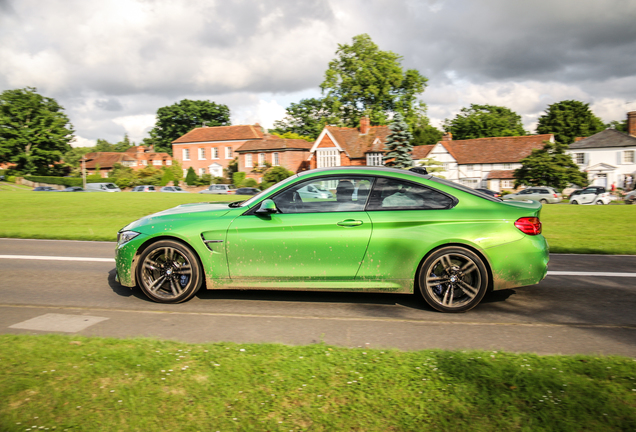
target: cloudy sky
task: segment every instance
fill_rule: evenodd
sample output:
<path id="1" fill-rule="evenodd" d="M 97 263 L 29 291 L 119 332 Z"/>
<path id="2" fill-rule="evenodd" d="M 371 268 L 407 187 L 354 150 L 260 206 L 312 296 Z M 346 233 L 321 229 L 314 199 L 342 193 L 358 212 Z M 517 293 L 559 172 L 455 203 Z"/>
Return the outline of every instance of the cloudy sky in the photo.
<path id="1" fill-rule="evenodd" d="M 98 137 L 116 143 L 126 134 L 139 142 L 153 125 L 156 110 L 185 98 L 212 101 L 230 106 L 233 124 L 259 123 L 267 127 L 284 116 L 284 108 L 303 98 L 320 96 L 319 83 L 339 44 L 350 44 L 353 36 L 366 32 L 380 48 L 403 55 L 403 67 L 417 69 L 430 80 L 422 99 L 428 106 L 428 114 L 435 126 L 472 103 L 508 106 L 522 116 L 527 129 L 534 132 L 536 121 L 550 103 L 568 99 L 585 101 L 606 122 L 625 119 L 626 112 L 636 110 L 636 1 L 627 0 L 155 0 L 0 0 L 0 91 L 31 86 L 44 96 L 53 97 L 65 107 L 78 136 L 76 145 L 92 145 Z"/>

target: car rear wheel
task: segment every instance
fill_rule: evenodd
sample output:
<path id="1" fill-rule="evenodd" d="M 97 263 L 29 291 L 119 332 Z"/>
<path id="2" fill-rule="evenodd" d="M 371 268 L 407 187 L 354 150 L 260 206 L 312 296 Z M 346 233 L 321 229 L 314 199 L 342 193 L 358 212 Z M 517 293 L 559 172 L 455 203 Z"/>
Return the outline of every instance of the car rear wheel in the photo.
<path id="1" fill-rule="evenodd" d="M 449 246 L 437 250 L 424 261 L 418 273 L 418 279 L 421 293 L 427 303 L 436 310 L 443 312 L 465 312 L 476 306 L 482 299 L 488 287 L 488 273 L 482 260 L 476 254 L 469 250 L 461 247 L 453 247 Z"/>
<path id="2" fill-rule="evenodd" d="M 546 199 L 542 199 L 540 200 L 541 204 L 547 204 L 548 202 Z"/>
<path id="3" fill-rule="evenodd" d="M 571 204 L 576 205 L 578 205 L 578 202 L 575 200 L 571 202 Z"/>
<path id="4" fill-rule="evenodd" d="M 138 283 L 143 292 L 153 301 L 161 303 L 179 303 L 189 300 L 198 291 L 202 284 L 202 272 L 198 260 L 192 251 L 182 243 L 171 240 L 162 240 L 151 245 L 141 254 L 137 268 L 137 277 Z"/>
<path id="5" fill-rule="evenodd" d="M 604 202 L 601 200 L 597 200 L 595 204 L 598 205 L 604 205 Z"/>

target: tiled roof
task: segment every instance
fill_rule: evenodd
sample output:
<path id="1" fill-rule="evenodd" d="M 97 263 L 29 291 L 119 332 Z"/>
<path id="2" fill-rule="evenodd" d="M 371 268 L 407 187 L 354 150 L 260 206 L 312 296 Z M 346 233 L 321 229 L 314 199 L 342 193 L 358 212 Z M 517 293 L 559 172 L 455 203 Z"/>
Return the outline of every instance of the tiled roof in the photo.
<path id="1" fill-rule="evenodd" d="M 415 161 L 416 160 L 427 158 L 429 154 L 434 147 L 436 145 L 422 145 L 420 146 L 414 146 L 412 152 L 412 157 Z"/>
<path id="2" fill-rule="evenodd" d="M 514 179 L 514 170 L 493 170 L 488 174 L 487 178 L 490 179 Z"/>
<path id="3" fill-rule="evenodd" d="M 196 128 L 172 142 L 174 144 L 199 142 L 222 141 L 258 139 L 263 138 L 263 132 L 259 124 L 253 125 L 222 126 L 214 127 L 208 127 Z"/>
<path id="4" fill-rule="evenodd" d="M 617 131 L 614 129 L 606 129 L 594 135 L 579 140 L 574 143 L 570 144 L 569 148 L 574 150 L 575 149 L 603 148 L 628 147 L 636 147 L 636 137 Z"/>
<path id="5" fill-rule="evenodd" d="M 130 155 L 122 152 L 94 152 L 85 154 L 86 161 L 85 165 L 87 169 L 93 169 L 98 163 L 101 169 L 108 169 L 112 168 L 115 163 L 122 163 L 122 161 L 136 161 L 136 159 Z"/>
<path id="6" fill-rule="evenodd" d="M 539 149 L 544 147 L 544 141 L 551 141 L 553 134 L 543 134 L 541 135 L 535 135 L 512 137 L 480 138 L 476 139 L 451 141 L 442 141 L 441 143 L 456 161 L 460 164 L 503 163 L 515 163 L 530 155 L 533 149 Z"/>
<path id="7" fill-rule="evenodd" d="M 385 152 L 384 144 L 386 139 L 390 132 L 389 126 L 370 126 L 368 134 L 361 135 L 358 128 L 347 128 L 330 126 L 326 126 L 327 129 L 350 158 L 364 158 L 366 153 L 371 152 Z M 378 137 L 380 142 L 375 142 Z"/>
<path id="8" fill-rule="evenodd" d="M 285 139 L 274 136 L 268 135 L 262 140 L 247 141 L 235 151 L 238 152 L 255 151 L 268 150 L 292 150 L 296 149 L 309 150 L 314 144 L 302 139 Z"/>

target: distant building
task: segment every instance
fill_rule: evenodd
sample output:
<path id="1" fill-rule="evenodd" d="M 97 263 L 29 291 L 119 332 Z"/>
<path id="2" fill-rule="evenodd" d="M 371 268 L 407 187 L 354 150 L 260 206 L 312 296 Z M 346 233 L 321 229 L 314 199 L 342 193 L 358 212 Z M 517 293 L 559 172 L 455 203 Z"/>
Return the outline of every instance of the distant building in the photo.
<path id="1" fill-rule="evenodd" d="M 84 157 L 86 170 L 88 175 L 95 174 L 97 166 L 103 178 L 108 177 L 108 173 L 113 169 L 114 165 L 118 163 L 125 167 L 129 167 L 135 170 L 139 170 L 151 165 L 157 168 L 172 165 L 172 158 L 168 153 L 158 152 L 154 152 L 153 147 L 134 146 L 123 152 L 97 152 L 87 153 Z"/>
<path id="2" fill-rule="evenodd" d="M 279 166 L 283 167 L 289 171 L 296 173 L 309 169 L 308 156 L 313 143 L 307 141 L 302 139 L 284 139 L 273 135 L 265 134 L 261 140 L 255 140 L 246 142 L 235 151 L 239 156 L 239 171 L 247 173 L 246 177 L 253 178 L 258 182 L 262 182 L 262 169 L 268 165 L 273 166 Z"/>
<path id="3" fill-rule="evenodd" d="M 617 187 L 630 189 L 634 188 L 636 176 L 636 111 L 627 113 L 627 134 L 611 129 L 607 129 L 591 136 L 584 138 L 579 138 L 569 146 L 568 152 L 580 169 L 588 172 L 588 179 L 592 185 L 610 187 L 613 183 Z"/>

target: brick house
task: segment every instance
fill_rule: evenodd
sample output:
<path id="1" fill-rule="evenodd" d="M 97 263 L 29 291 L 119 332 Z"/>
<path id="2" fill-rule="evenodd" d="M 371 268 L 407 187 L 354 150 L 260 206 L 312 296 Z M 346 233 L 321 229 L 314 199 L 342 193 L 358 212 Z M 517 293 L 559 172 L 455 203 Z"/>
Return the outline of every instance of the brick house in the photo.
<path id="1" fill-rule="evenodd" d="M 265 134 L 261 140 L 254 140 L 246 142 L 236 150 L 239 158 L 239 172 L 247 172 L 246 177 L 254 179 L 260 183 L 263 175 L 259 171 L 259 167 L 263 167 L 267 164 L 274 166 L 281 166 L 295 173 L 309 169 L 308 156 L 313 143 L 307 141 L 302 139 L 284 139 L 273 135 Z"/>
<path id="2" fill-rule="evenodd" d="M 628 189 L 634 188 L 636 175 L 636 111 L 627 113 L 627 134 L 611 129 L 607 129 L 591 136 L 584 138 L 579 138 L 569 146 L 567 153 L 571 155 L 573 159 L 580 169 L 588 173 L 588 179 L 592 185 L 609 187 L 614 184 L 618 187 Z"/>
<path id="3" fill-rule="evenodd" d="M 262 128 L 258 124 L 253 125 L 245 125 L 196 128 L 172 142 L 173 157 L 181 163 L 185 176 L 189 167 L 192 167 L 199 176 L 203 174 L 210 174 L 214 177 L 222 177 L 230 162 L 235 158 L 237 149 L 249 142 L 262 140 L 264 135 Z"/>
<path id="4" fill-rule="evenodd" d="M 153 147 L 134 146 L 123 152 L 97 152 L 87 153 L 84 157 L 86 170 L 88 175 L 95 174 L 97 166 L 99 166 L 101 177 L 106 178 L 116 163 L 129 167 L 135 170 L 139 170 L 151 165 L 157 168 L 172 165 L 172 158 L 168 153 L 160 152 L 154 152 Z"/>
<path id="5" fill-rule="evenodd" d="M 390 132 L 389 126 L 370 126 L 370 118 L 361 118 L 359 128 L 349 128 L 326 125 L 310 150 L 309 163 L 311 169 L 336 166 L 379 166 L 383 165 L 382 159 L 384 152 L 385 141 Z"/>

